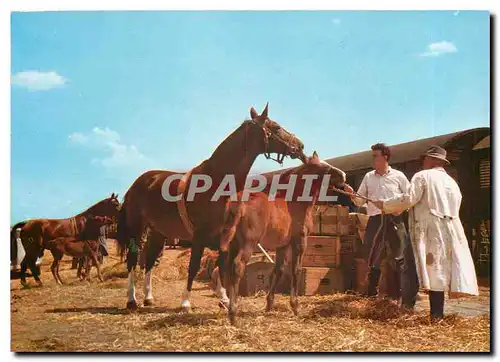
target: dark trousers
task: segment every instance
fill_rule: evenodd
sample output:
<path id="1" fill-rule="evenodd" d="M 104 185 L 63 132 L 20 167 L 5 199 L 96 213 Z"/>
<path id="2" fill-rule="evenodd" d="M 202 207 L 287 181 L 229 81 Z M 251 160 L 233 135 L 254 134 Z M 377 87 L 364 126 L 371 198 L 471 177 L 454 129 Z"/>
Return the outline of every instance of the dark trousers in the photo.
<path id="1" fill-rule="evenodd" d="M 369 286 L 368 287 L 368 295 L 372 296 L 377 294 L 376 290 L 381 273 L 380 268 L 381 261 L 386 257 L 394 268 L 397 275 L 396 280 L 396 289 L 401 291 L 402 305 L 409 308 L 413 308 L 415 304 L 419 288 L 417 272 L 411 243 L 402 215 L 397 216 L 391 215 L 376 215 L 369 218 L 365 235 L 365 242 L 372 244 L 368 261 L 370 267 L 368 275 Z"/>

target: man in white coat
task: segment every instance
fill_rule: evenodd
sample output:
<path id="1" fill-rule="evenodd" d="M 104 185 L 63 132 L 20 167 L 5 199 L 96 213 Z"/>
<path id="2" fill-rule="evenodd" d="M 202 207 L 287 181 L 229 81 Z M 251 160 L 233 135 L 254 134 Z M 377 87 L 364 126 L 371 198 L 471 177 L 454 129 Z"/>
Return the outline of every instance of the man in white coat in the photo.
<path id="1" fill-rule="evenodd" d="M 384 213 L 398 213 L 412 207 L 409 220 L 410 226 L 410 236 L 412 241 L 420 287 L 429 292 L 431 318 L 435 320 L 442 319 L 444 310 L 444 296 L 447 291 L 450 297 L 468 295 L 478 295 L 478 285 L 474 265 L 466 237 L 459 216 L 459 211 L 462 197 L 459 187 L 452 177 L 447 174 L 443 166 L 450 163 L 446 158 L 446 150 L 438 146 L 431 146 L 423 156 L 423 170 L 415 174 L 411 181 L 409 191 L 386 200 L 380 200 L 375 203 Z"/>

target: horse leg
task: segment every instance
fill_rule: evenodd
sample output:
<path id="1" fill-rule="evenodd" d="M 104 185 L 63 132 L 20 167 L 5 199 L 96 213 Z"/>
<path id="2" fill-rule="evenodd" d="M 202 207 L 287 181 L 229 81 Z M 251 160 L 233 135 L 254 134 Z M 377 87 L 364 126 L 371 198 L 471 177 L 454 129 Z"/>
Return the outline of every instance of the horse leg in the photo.
<path id="1" fill-rule="evenodd" d="M 77 276 L 81 279 L 79 280 L 83 280 L 86 278 L 87 262 L 87 257 L 82 257 L 78 259 L 78 274 Z"/>
<path id="2" fill-rule="evenodd" d="M 299 279 L 299 274 L 301 270 L 302 262 L 303 255 L 304 255 L 307 243 L 307 236 L 302 236 L 292 238 L 292 270 L 291 295 L 290 304 L 295 315 L 298 315 L 298 296 Z"/>
<path id="3" fill-rule="evenodd" d="M 77 278 L 80 280 L 82 280 L 82 273 L 83 263 L 81 258 L 77 259 Z"/>
<path id="4" fill-rule="evenodd" d="M 181 308 L 186 311 L 191 311 L 191 305 L 189 300 L 191 292 L 194 279 L 199 271 L 202 257 L 205 246 L 201 243 L 203 239 L 198 237 L 199 238 L 193 238 L 192 243 L 191 255 L 189 265 L 188 274 L 188 278 L 187 287 L 182 296 Z"/>
<path id="5" fill-rule="evenodd" d="M 138 260 L 138 246 L 135 238 L 130 238 L 127 256 L 128 283 L 127 296 L 127 303 L 126 308 L 129 310 L 135 310 L 138 308 L 136 299 L 135 290 L 135 271 Z"/>
<path id="6" fill-rule="evenodd" d="M 84 279 L 88 281 L 90 281 L 90 274 L 92 266 L 92 262 L 91 258 L 86 257 L 82 260 L 84 260 L 85 266 L 85 275 Z"/>
<path id="7" fill-rule="evenodd" d="M 39 276 L 40 274 L 40 267 L 36 265 L 36 259 L 32 260 L 31 259 L 28 265 L 30 269 L 35 280 L 39 287 L 42 287 L 43 285 L 43 284 Z"/>
<path id="8" fill-rule="evenodd" d="M 144 292 L 145 298 L 143 302 L 144 306 L 153 306 L 152 281 L 152 270 L 157 260 L 161 255 L 165 246 L 165 237 L 161 234 L 149 228 L 147 243 L 145 250 L 146 254 L 145 269 L 145 275 Z"/>
<path id="9" fill-rule="evenodd" d="M 217 264 L 219 268 L 219 272 L 217 280 L 216 291 L 217 296 L 220 300 L 219 305 L 228 309 L 230 300 L 227 295 L 227 292 L 224 286 L 223 279 L 225 275 L 225 268 L 226 270 L 225 262 L 228 256 L 228 252 L 224 252 L 220 250 L 219 253 Z"/>
<path id="10" fill-rule="evenodd" d="M 60 260 L 59 260 L 57 265 L 56 272 L 58 278 L 61 285 L 63 284 L 63 282 L 59 273 L 60 265 Z"/>
<path id="11" fill-rule="evenodd" d="M 98 257 L 97 253 L 92 253 L 91 256 L 92 261 L 95 263 L 95 266 L 97 270 L 98 279 L 102 282 L 104 281 L 102 276 L 100 268 L 100 264 L 98 261 Z"/>
<path id="12" fill-rule="evenodd" d="M 55 280 L 58 285 L 63 283 L 60 281 L 57 273 L 57 269 L 59 262 L 59 260 L 56 256 L 55 257 L 53 252 L 54 259 L 52 264 L 51 265 L 51 271 Z"/>
<path id="13" fill-rule="evenodd" d="M 58 279 L 55 270 L 56 272 L 56 265 L 57 263 L 55 257 L 51 265 L 51 271 L 54 278 L 57 284 L 59 284 L 59 280 Z"/>
<path id="14" fill-rule="evenodd" d="M 274 300 L 276 287 L 283 273 L 284 269 L 285 253 L 287 249 L 287 246 L 276 249 L 276 257 L 275 266 L 271 275 L 270 282 L 270 289 L 267 295 L 266 313 L 267 312 L 271 311 L 274 306 Z"/>
<path id="15" fill-rule="evenodd" d="M 253 243 L 249 243 L 242 248 L 237 244 L 240 244 L 232 242 L 232 247 L 229 252 L 229 258 L 231 266 L 227 265 L 227 271 L 229 275 L 228 291 L 230 303 L 229 307 L 228 316 L 231 324 L 235 326 L 237 311 L 237 302 L 239 294 L 239 285 L 244 274 L 247 263 L 254 249 L 249 247 Z"/>
<path id="16" fill-rule="evenodd" d="M 20 272 L 21 280 L 21 285 L 25 288 L 29 288 L 29 285 L 27 284 L 26 277 L 26 272 L 28 267 L 27 263 L 26 258 L 21 262 L 21 268 Z"/>

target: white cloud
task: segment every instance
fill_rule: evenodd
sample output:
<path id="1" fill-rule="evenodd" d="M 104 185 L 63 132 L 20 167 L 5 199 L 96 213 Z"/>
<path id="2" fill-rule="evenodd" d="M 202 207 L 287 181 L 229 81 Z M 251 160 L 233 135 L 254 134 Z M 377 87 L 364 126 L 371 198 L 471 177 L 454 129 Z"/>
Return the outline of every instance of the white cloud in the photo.
<path id="1" fill-rule="evenodd" d="M 72 142 L 76 143 L 83 144 L 87 143 L 88 139 L 88 137 L 83 134 L 79 132 L 74 132 L 68 136 L 68 139 Z"/>
<path id="2" fill-rule="evenodd" d="M 121 140 L 121 136 L 116 132 L 107 127 L 105 128 L 95 127 L 87 135 L 80 132 L 75 132 L 68 136 L 70 142 L 104 153 L 102 157 L 96 157 L 91 160 L 91 164 L 101 166 L 105 168 L 114 170 L 122 168 L 127 168 L 131 167 L 135 170 L 137 168 L 146 169 L 149 167 L 153 167 L 154 163 L 151 159 L 141 153 L 135 145 L 126 143 Z"/>
<path id="3" fill-rule="evenodd" d="M 68 80 L 64 77 L 60 75 L 53 71 L 49 72 L 43 72 L 31 70 L 15 73 L 11 78 L 11 84 L 28 89 L 30 91 L 43 91 L 48 90 L 65 85 Z"/>
<path id="4" fill-rule="evenodd" d="M 458 51 L 456 47 L 452 42 L 446 41 L 439 41 L 441 42 L 436 42 L 432 43 L 427 46 L 426 52 L 425 52 L 419 55 L 423 57 L 432 56 L 438 56 L 449 53 L 454 53 Z"/>

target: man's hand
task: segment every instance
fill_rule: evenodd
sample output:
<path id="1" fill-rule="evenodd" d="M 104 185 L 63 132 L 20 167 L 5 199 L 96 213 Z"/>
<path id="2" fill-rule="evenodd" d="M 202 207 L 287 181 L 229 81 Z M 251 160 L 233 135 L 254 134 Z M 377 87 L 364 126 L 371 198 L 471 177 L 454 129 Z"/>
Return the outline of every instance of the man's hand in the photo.
<path id="1" fill-rule="evenodd" d="M 355 193 L 354 190 L 351 186 L 346 183 L 344 186 L 344 191 L 350 194 L 351 198 L 354 198 L 355 197 Z"/>
<path id="2" fill-rule="evenodd" d="M 373 202 L 374 205 L 381 210 L 383 210 L 383 208 L 384 202 L 381 200 L 377 200 Z"/>

